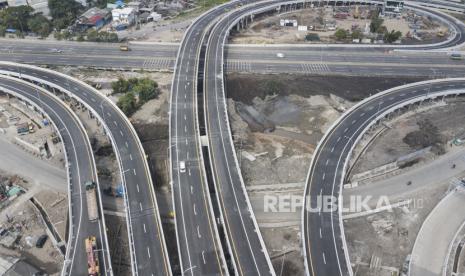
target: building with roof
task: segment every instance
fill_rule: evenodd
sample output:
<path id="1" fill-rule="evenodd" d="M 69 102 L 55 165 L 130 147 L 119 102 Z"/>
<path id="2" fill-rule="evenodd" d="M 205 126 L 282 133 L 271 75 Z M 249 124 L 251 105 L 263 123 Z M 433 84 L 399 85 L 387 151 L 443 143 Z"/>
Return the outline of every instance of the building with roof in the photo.
<path id="1" fill-rule="evenodd" d="M 382 13 L 387 16 L 396 16 L 400 15 L 403 9 L 404 5 L 404 0 L 384 0 Z"/>
<path id="2" fill-rule="evenodd" d="M 97 30 L 101 28 L 106 24 L 111 21 L 111 14 L 110 9 L 104 8 L 105 9 L 96 8 L 98 7 L 93 7 L 85 12 L 80 16 L 79 17 L 76 22 L 76 27 L 77 31 L 85 31 L 88 29 L 93 28 Z"/>
<path id="3" fill-rule="evenodd" d="M 128 7 L 119 9 L 114 9 L 110 12 L 112 13 L 113 26 L 117 27 L 122 26 L 130 26 L 134 24 L 136 19 L 136 14 L 133 8 L 129 8 Z"/>
<path id="4" fill-rule="evenodd" d="M 133 8 L 136 14 L 138 14 L 140 10 L 143 6 L 141 2 L 137 1 L 133 1 L 128 3 L 127 2 L 127 7 L 129 8 Z"/>

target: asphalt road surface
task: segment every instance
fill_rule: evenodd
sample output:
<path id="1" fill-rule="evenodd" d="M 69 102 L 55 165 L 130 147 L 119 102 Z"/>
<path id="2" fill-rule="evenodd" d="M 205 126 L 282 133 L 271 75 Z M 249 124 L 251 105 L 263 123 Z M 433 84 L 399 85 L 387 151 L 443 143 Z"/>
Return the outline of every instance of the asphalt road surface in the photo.
<path id="1" fill-rule="evenodd" d="M 272 45 L 251 47 L 234 45 L 229 47 L 226 56 L 228 60 L 226 63 L 228 72 L 286 73 L 323 74 L 327 73 L 357 75 L 373 74 L 380 75 L 430 75 L 429 71 L 424 68 L 423 64 L 431 64 L 436 73 L 445 76 L 454 76 L 459 75 L 464 66 L 464 62 L 450 61 L 446 54 L 431 53 L 420 56 L 413 53 L 404 53 L 400 55 L 387 55 L 382 53 L 397 46 L 374 48 L 370 46 L 358 45 L 354 48 L 338 47 L 323 45 L 319 47 L 315 45 L 296 45 L 280 46 Z M 174 67 L 178 45 L 174 44 L 157 44 L 153 45 L 131 44 L 131 51 L 121 52 L 117 44 L 91 43 L 84 43 L 57 41 L 21 40 L 21 44 L 17 43 L 17 39 L 2 39 L 0 45 L 0 60 L 34 64 L 93 67 L 97 68 L 163 70 L 171 71 Z M 429 49 L 443 48 L 463 43 L 465 38 L 463 25 L 452 21 L 459 31 L 456 37 L 446 45 L 427 47 Z M 400 60 L 405 66 L 397 66 L 389 71 L 389 63 L 399 63 L 399 56 L 404 58 Z M 280 52 L 286 56 L 280 59 L 275 55 Z M 448 3 L 453 6 L 461 4 Z M 447 65 L 454 65 L 450 69 Z M 417 45 L 420 49 L 425 47 Z M 379 56 L 373 56 L 372 52 Z"/>
<path id="2" fill-rule="evenodd" d="M 462 184 L 452 191 L 438 203 L 425 220 L 420 229 L 413 248 L 410 262 L 409 273 L 410 276 L 425 276 L 448 275 L 452 274 L 443 274 L 444 266 L 448 264 L 447 259 L 454 259 L 455 253 L 450 244 L 457 241 L 456 235 L 463 227 L 465 220 L 465 213 L 459 211 L 462 210 L 465 199 L 465 190 Z"/>
<path id="3" fill-rule="evenodd" d="M 91 146 L 86 133 L 78 121 L 77 117 L 67 108 L 65 104 L 55 97 L 37 87 L 25 82 L 14 79 L 6 78 L 3 75 L 0 79 L 0 90 L 7 93 L 11 92 L 19 94 L 30 102 L 34 103 L 44 111 L 55 125 L 55 128 L 60 132 L 69 163 L 68 171 L 70 178 L 70 183 L 69 190 L 71 206 L 69 215 L 70 219 L 70 226 L 72 230 L 72 237 L 67 243 L 67 258 L 63 269 L 64 275 L 84 275 L 88 274 L 87 257 L 84 240 L 90 236 L 96 236 L 99 250 L 99 258 L 102 275 L 112 275 L 108 244 L 105 233 L 105 226 L 102 215 L 99 208 L 99 220 L 95 222 L 89 221 L 88 217 L 85 187 L 86 181 L 98 181 L 97 176 L 94 157 Z"/>
<path id="4" fill-rule="evenodd" d="M 409 51 L 397 52 L 378 49 L 342 49 L 336 50 L 323 46 L 319 47 L 267 47 L 261 46 L 255 47 L 236 45 L 228 45 L 226 49 L 226 72 L 253 73 L 287 73 L 317 75 L 336 74 L 334 75 L 391 76 L 407 75 L 412 76 L 462 76 L 465 69 L 465 60 L 451 60 L 447 53 L 427 52 L 422 53 Z M 172 52 L 177 50 L 177 46 L 167 46 L 168 50 L 160 55 L 151 49 L 157 49 L 158 46 L 142 46 L 131 51 L 131 55 L 117 51 L 109 51 L 96 55 L 88 55 L 77 50 L 64 54 L 34 52 L 26 53 L 18 50 L 9 52 L 3 44 L 0 48 L 5 50 L 0 53 L 1 60 L 32 64 L 60 66 L 77 66 L 128 70 L 135 69 L 173 71 L 176 56 Z M 278 58 L 277 53 L 282 53 L 284 57 Z"/>
<path id="5" fill-rule="evenodd" d="M 64 169 L 46 162 L 39 158 L 31 158 L 30 154 L 11 142 L 7 137 L 0 137 L 0 152 L 2 153 L 0 157 L 0 170 L 20 175 L 32 183 L 41 186 L 46 186 L 49 188 L 58 192 L 65 193 L 69 189 L 66 177 L 66 173 Z"/>
<path id="6" fill-rule="evenodd" d="M 330 129 L 327 136 L 320 143 L 311 166 L 307 185 L 305 191 L 305 195 L 309 200 L 304 211 L 303 234 L 306 247 L 306 261 L 311 275 L 348 275 L 348 269 L 342 245 L 340 222 L 338 211 L 334 209 L 330 211 L 322 211 L 322 206 L 318 202 L 318 197 L 330 196 L 339 197 L 343 175 L 344 163 L 347 159 L 353 143 L 371 121 L 386 110 L 409 100 L 418 99 L 427 95 L 431 95 L 437 92 L 446 90 L 465 89 L 465 81 L 450 80 L 432 84 L 419 84 L 412 87 L 395 90 L 387 94 L 376 96 L 347 114 L 343 118 L 334 128 Z"/>
<path id="7" fill-rule="evenodd" d="M 207 50 L 205 60 L 205 99 L 207 130 L 210 146 L 210 153 L 213 172 L 219 200 L 225 221 L 228 243 L 232 250 L 237 273 L 241 274 L 243 266 L 246 274 L 254 273 L 261 274 L 261 270 L 266 269 L 266 254 L 264 259 L 265 263 L 257 262 L 259 255 L 254 252 L 259 245 L 250 241 L 251 236 L 247 234 L 254 226 L 254 220 L 248 220 L 248 226 L 244 223 L 243 214 L 250 213 L 246 204 L 248 198 L 238 199 L 236 190 L 241 179 L 239 170 L 232 165 L 236 163 L 233 146 L 230 139 L 231 135 L 227 122 L 227 110 L 225 106 L 225 98 L 222 80 L 223 67 L 222 50 L 230 23 L 246 14 L 248 10 L 246 9 L 237 12 L 237 18 L 235 13 L 228 15 L 224 21 L 225 27 L 221 27 L 221 21 L 213 29 L 207 44 Z M 444 47 L 455 46 L 463 43 L 464 27 L 453 22 L 458 34 L 450 41 L 439 46 L 417 46 L 418 49 L 434 49 L 438 47 Z M 330 264 L 339 264 L 339 270 L 341 274 L 348 273 L 349 269 L 345 264 L 345 259 L 340 262 L 338 254 L 334 254 L 337 259 L 331 260 Z M 239 214 L 233 217 L 239 220 L 232 223 L 228 221 L 228 212 L 231 208 Z M 340 237 L 333 228 L 333 238 L 335 246 L 342 249 L 343 241 L 335 242 Z M 240 247 L 236 252 L 234 236 L 242 232 Z M 324 251 L 316 250 L 316 252 L 323 252 L 323 262 L 314 265 L 321 270 L 327 264 Z M 261 8 L 269 8 L 273 3 L 249 9 L 257 11 Z M 313 223 L 312 227 L 324 225 L 324 220 L 319 224 Z M 236 205 L 227 205 L 226 201 L 235 202 Z M 225 137 L 229 137 L 229 145 L 225 144 Z M 214 92 L 209 93 L 213 86 Z M 228 155 L 228 148 L 232 151 Z M 229 191 L 222 188 L 229 187 Z M 272 273 L 272 266 L 268 272 Z M 331 245 L 325 242 L 324 246 Z M 334 275 L 326 273 L 322 275 Z M 311 266 L 313 273 L 313 262 Z M 257 237 L 256 241 L 261 242 Z M 233 178 L 237 179 L 235 183 Z"/>
<path id="8" fill-rule="evenodd" d="M 22 79 L 36 79 L 54 86 L 60 90 L 68 90 L 76 98 L 90 106 L 104 121 L 114 142 L 114 148 L 122 174 L 128 200 L 127 205 L 130 214 L 128 219 L 133 248 L 132 262 L 136 264 L 136 275 L 171 275 L 171 270 L 167 253 L 156 200 L 154 193 L 150 174 L 140 142 L 128 124 L 125 117 L 114 105 L 110 104 L 108 99 L 97 91 L 86 85 L 72 78 L 66 77 L 55 72 L 29 66 L 22 66 L 18 64 L 0 63 L 0 70 L 8 71 L 12 74 L 21 74 Z"/>
<path id="9" fill-rule="evenodd" d="M 219 21 L 211 31 L 205 56 L 204 89 L 206 128 L 209 143 L 210 161 L 213 177 L 224 222 L 229 246 L 232 252 L 233 260 L 237 275 L 274 275 L 274 270 L 270 260 L 253 212 L 251 208 L 238 163 L 232 138 L 231 130 L 229 125 L 223 76 L 223 69 L 224 59 L 223 46 L 229 34 L 230 24 L 251 10 L 254 10 L 269 6 L 269 3 L 260 3 L 255 5 L 251 5 L 230 14 Z"/>
<path id="10" fill-rule="evenodd" d="M 175 218 L 178 249 L 182 273 L 189 275 L 217 275 L 229 274 L 218 233 L 217 221 L 214 216 L 209 187 L 206 178 L 200 143 L 200 134 L 197 121 L 197 84 L 199 60 L 200 53 L 206 30 L 215 19 L 237 4 L 229 3 L 209 11 L 191 25 L 186 32 L 178 53 L 174 75 L 172 88 L 170 112 L 170 144 L 171 178 L 173 190 L 173 203 L 176 214 Z M 185 169 L 180 168 L 182 161 L 185 165 Z"/>

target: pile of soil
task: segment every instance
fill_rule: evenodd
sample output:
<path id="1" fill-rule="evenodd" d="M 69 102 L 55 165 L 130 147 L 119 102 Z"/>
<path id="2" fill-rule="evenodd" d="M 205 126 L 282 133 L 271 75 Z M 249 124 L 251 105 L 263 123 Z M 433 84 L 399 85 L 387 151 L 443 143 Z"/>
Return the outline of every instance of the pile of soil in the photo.
<path id="1" fill-rule="evenodd" d="M 293 75 L 279 74 L 281 75 L 241 74 L 232 73 L 226 76 L 227 95 L 235 101 L 241 102 L 250 105 L 254 97 L 259 97 L 264 99 L 266 95 L 274 94 L 285 95 L 299 95 L 305 97 L 309 97 L 313 95 L 324 95 L 328 96 L 332 94 L 349 101 L 356 102 L 381 91 L 404 84 L 425 80 L 427 78 L 413 77 L 362 77 L 340 76 L 315 76 Z"/>

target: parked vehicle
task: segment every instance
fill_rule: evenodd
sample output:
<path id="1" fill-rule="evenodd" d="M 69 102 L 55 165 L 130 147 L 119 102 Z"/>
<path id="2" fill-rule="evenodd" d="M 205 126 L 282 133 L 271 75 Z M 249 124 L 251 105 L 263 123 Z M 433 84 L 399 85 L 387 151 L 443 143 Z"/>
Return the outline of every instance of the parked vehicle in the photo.
<path id="1" fill-rule="evenodd" d="M 38 248 L 42 248 L 47 240 L 48 238 L 48 236 L 44 234 L 45 235 L 41 235 L 38 239 L 36 243 L 36 247 Z"/>

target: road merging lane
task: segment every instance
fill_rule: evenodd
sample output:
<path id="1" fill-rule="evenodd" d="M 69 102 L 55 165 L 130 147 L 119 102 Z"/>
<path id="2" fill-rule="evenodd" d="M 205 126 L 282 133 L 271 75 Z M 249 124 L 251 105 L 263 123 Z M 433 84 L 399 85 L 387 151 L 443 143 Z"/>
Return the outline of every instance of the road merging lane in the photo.
<path id="1" fill-rule="evenodd" d="M 0 73 L 36 81 L 68 94 L 92 110 L 92 113 L 101 120 L 112 143 L 117 159 L 125 192 L 125 201 L 128 215 L 128 232 L 130 236 L 131 264 L 137 264 L 132 267 L 134 275 L 172 275 L 168 256 L 152 181 L 144 151 L 135 131 L 121 111 L 108 99 L 90 86 L 80 81 L 60 73 L 37 67 L 4 62 L 0 62 Z"/>
<path id="2" fill-rule="evenodd" d="M 347 162 L 354 146 L 366 130 L 376 121 L 378 116 L 383 116 L 386 112 L 405 105 L 410 102 L 423 100 L 428 97 L 436 97 L 437 93 L 453 89 L 453 94 L 465 93 L 465 80 L 461 80 L 448 80 L 413 84 L 404 87 L 391 89 L 386 93 L 381 93 L 371 97 L 344 114 L 328 131 L 316 149 L 309 173 L 305 190 L 305 197 L 309 203 L 304 205 L 303 214 L 303 238 L 306 261 L 310 275 L 352 275 L 352 272 L 346 261 L 348 254 L 345 250 L 345 242 L 339 210 L 333 209 L 329 212 L 322 211 L 322 207 L 318 199 L 326 196 L 341 199 L 342 183 Z M 460 88 L 461 92 L 457 92 Z"/>
<path id="3" fill-rule="evenodd" d="M 93 152 L 86 132 L 78 118 L 65 103 L 49 92 L 42 88 L 14 78 L 4 76 L 0 76 L 0 90 L 26 101 L 32 104 L 50 119 L 62 141 L 67 161 L 67 167 L 69 179 L 69 225 L 69 234 L 65 259 L 65 264 L 62 271 L 62 275 L 82 275 L 87 274 L 87 256 L 85 248 L 85 239 L 90 236 L 97 237 L 100 265 L 104 275 L 113 275 L 106 232 L 106 228 L 101 206 L 98 211 L 100 219 L 96 222 L 91 222 L 88 218 L 85 185 L 86 181 L 93 181 L 98 184 L 98 179 Z"/>

